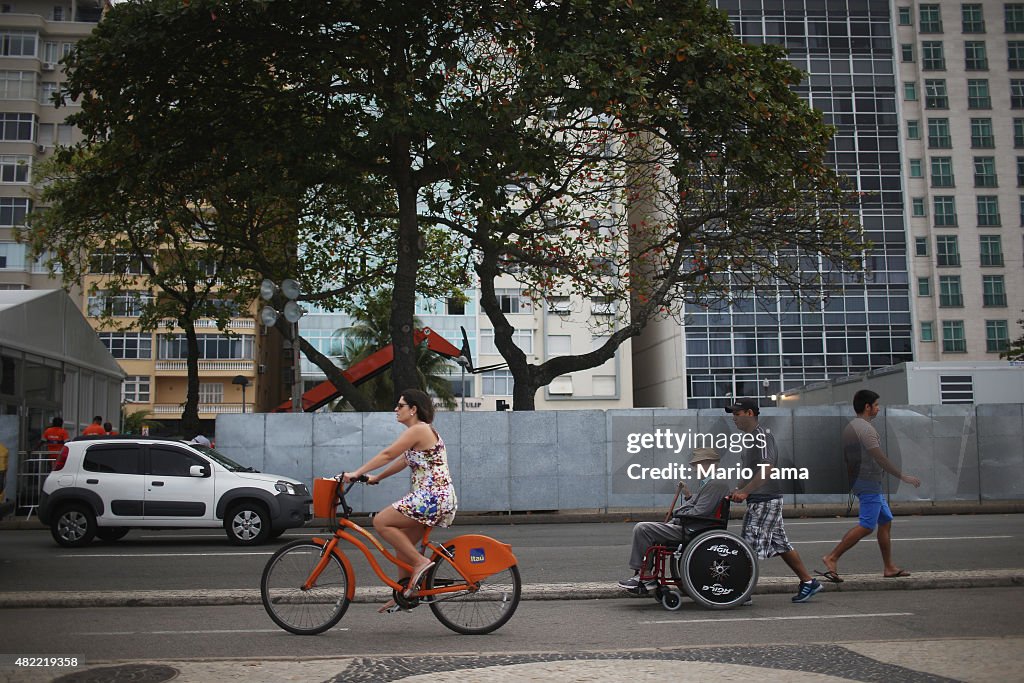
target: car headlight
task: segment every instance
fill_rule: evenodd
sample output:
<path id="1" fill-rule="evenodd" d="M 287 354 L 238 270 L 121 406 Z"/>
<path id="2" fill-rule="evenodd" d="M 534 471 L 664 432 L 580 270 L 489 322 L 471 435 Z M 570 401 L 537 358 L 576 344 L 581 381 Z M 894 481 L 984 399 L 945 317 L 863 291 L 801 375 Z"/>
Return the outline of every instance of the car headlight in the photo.
<path id="1" fill-rule="evenodd" d="M 275 488 L 276 490 L 282 493 L 286 493 L 290 495 L 296 495 L 296 487 L 292 484 L 282 480 L 276 481 Z"/>

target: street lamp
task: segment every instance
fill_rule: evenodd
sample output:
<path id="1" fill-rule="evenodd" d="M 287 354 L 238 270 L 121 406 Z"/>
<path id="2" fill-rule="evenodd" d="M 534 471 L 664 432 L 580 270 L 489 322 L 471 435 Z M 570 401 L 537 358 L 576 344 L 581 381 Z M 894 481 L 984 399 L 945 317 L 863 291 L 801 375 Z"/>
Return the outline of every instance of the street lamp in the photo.
<path id="1" fill-rule="evenodd" d="M 293 376 L 292 395 L 292 413 L 302 412 L 302 392 L 299 337 L 298 332 L 298 322 L 306 311 L 296 302 L 302 292 L 299 285 L 294 279 L 286 279 L 282 281 L 280 288 L 272 281 L 268 279 L 264 279 L 261 284 L 260 291 L 261 298 L 269 303 L 278 291 L 284 296 L 287 301 L 282 311 L 278 311 L 271 305 L 264 306 L 260 312 L 261 322 L 268 327 L 274 326 L 281 315 L 292 327 Z"/>
<path id="2" fill-rule="evenodd" d="M 250 383 L 247 377 L 243 375 L 237 375 L 232 379 L 232 384 L 239 385 L 241 386 L 242 394 L 242 414 L 246 414 L 246 388 Z"/>

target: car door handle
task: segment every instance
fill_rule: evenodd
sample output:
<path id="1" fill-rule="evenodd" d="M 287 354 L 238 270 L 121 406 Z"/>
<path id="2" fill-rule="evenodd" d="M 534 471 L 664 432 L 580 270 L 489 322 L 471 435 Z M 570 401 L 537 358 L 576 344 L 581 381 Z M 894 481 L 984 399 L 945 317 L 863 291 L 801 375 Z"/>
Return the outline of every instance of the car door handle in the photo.
<path id="1" fill-rule="evenodd" d="M 152 484 L 152 486 L 163 486 L 164 484 L 164 482 L 160 481 L 153 481 Z"/>
<path id="2" fill-rule="evenodd" d="M 86 482 L 88 484 L 98 484 L 99 482 L 99 480 L 95 479 L 87 479 Z"/>

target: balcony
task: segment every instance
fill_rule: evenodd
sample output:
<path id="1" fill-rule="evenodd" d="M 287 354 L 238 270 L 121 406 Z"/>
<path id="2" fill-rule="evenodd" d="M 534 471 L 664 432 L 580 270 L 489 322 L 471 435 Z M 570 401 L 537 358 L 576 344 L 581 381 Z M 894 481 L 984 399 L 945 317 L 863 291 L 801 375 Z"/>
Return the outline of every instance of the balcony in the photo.
<path id="1" fill-rule="evenodd" d="M 254 360 L 234 359 L 200 359 L 198 362 L 200 374 L 222 374 L 226 373 L 255 375 L 255 364 Z M 154 367 L 158 373 L 187 373 L 187 360 L 157 360 Z"/>
<path id="2" fill-rule="evenodd" d="M 199 415 L 240 414 L 244 411 L 241 403 L 200 403 L 198 407 Z M 182 404 L 154 404 L 152 412 L 153 416 L 174 417 L 180 417 L 183 409 Z M 249 413 L 255 412 L 255 404 L 247 404 L 244 412 Z"/>
<path id="3" fill-rule="evenodd" d="M 232 330 L 236 330 L 255 329 L 255 320 L 251 318 L 232 318 L 227 329 Z M 204 318 L 195 321 L 195 326 L 197 330 L 206 329 L 217 329 L 217 324 L 216 320 Z M 165 319 L 160 322 L 160 328 L 173 329 L 180 329 L 177 324 L 177 321 L 170 319 Z"/>

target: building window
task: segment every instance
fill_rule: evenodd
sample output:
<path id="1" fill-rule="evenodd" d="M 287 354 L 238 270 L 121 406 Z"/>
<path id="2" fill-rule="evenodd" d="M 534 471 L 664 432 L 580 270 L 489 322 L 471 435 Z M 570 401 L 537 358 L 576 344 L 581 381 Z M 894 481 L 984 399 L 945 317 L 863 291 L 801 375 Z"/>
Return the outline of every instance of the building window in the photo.
<path id="1" fill-rule="evenodd" d="M 945 70 L 944 54 L 942 41 L 923 41 L 921 45 L 922 53 L 922 69 L 928 71 Z"/>
<path id="2" fill-rule="evenodd" d="M 919 121 L 915 120 L 907 120 L 907 133 L 908 139 L 913 140 L 919 140 L 921 136 L 920 133 L 920 126 Z"/>
<path id="3" fill-rule="evenodd" d="M 551 358 L 559 356 L 566 356 L 571 355 L 571 335 L 561 335 L 549 334 L 547 337 L 547 357 Z"/>
<path id="4" fill-rule="evenodd" d="M 951 353 L 966 353 L 966 341 L 964 331 L 964 325 L 963 321 L 943 321 L 943 351 Z"/>
<path id="5" fill-rule="evenodd" d="M 924 83 L 925 87 L 925 105 L 927 109 L 948 109 L 948 96 L 946 88 L 946 81 L 943 79 L 926 79 Z"/>
<path id="6" fill-rule="evenodd" d="M 90 273 L 99 274 L 141 274 L 145 272 L 144 263 L 142 259 L 130 254 L 122 253 L 114 253 L 94 252 L 90 257 Z"/>
<path id="7" fill-rule="evenodd" d="M 919 257 L 928 257 L 928 237 L 915 237 L 915 255 Z"/>
<path id="8" fill-rule="evenodd" d="M 984 275 L 982 279 L 983 289 L 983 306 L 988 307 L 1006 307 L 1007 303 L 1005 289 L 1004 275 Z"/>
<path id="9" fill-rule="evenodd" d="M 1016 109 L 1024 109 L 1024 80 L 1020 79 L 1010 79 L 1010 90 L 1011 108 Z"/>
<path id="10" fill-rule="evenodd" d="M 956 275 L 940 275 L 939 280 L 940 291 L 939 301 L 940 307 L 948 308 L 951 307 L 963 307 L 963 302 L 960 276 Z"/>
<path id="11" fill-rule="evenodd" d="M 926 215 L 925 206 L 925 201 L 923 197 L 914 197 L 912 200 L 912 217 L 922 217 Z"/>
<path id="12" fill-rule="evenodd" d="M 6 270 L 17 271 L 24 271 L 27 265 L 26 252 L 26 246 L 23 244 L 19 244 L 11 242 L 0 242 L 0 271 Z"/>
<path id="13" fill-rule="evenodd" d="M 1024 187 L 1024 157 L 1017 157 L 1017 187 Z"/>
<path id="14" fill-rule="evenodd" d="M 986 320 L 986 351 L 992 353 L 1002 353 L 1009 349 L 1009 337 L 1007 320 Z"/>
<path id="15" fill-rule="evenodd" d="M 977 212 L 978 226 L 991 227 L 996 227 L 1001 225 L 1001 223 L 998 206 L 998 196 L 977 196 Z"/>
<path id="16" fill-rule="evenodd" d="M 1017 33 L 1024 32 L 1024 3 L 1006 3 L 1004 8 L 1005 10 L 1005 32 L 1010 33 Z"/>
<path id="17" fill-rule="evenodd" d="M 904 91 L 904 99 L 907 101 L 916 101 L 918 98 L 917 91 L 917 87 L 916 83 L 912 82 L 905 82 L 903 87 Z"/>
<path id="18" fill-rule="evenodd" d="M 983 267 L 1002 267 L 1004 264 L 1001 246 L 1001 237 L 997 235 L 982 235 L 980 238 L 980 265 Z"/>
<path id="19" fill-rule="evenodd" d="M 924 297 L 928 297 L 932 296 L 931 289 L 931 282 L 929 277 L 919 277 L 917 280 L 917 290 L 918 296 Z"/>
<path id="20" fill-rule="evenodd" d="M 992 120 L 989 118 L 971 118 L 971 148 L 988 149 L 995 147 Z"/>
<path id="21" fill-rule="evenodd" d="M 958 237 L 949 235 L 945 235 L 936 237 L 936 261 L 938 266 L 960 266 L 960 257 L 958 249 Z"/>
<path id="22" fill-rule="evenodd" d="M 7 141 L 33 141 L 33 136 L 35 121 L 35 115 L 27 113 L 14 113 L 4 112 L 0 114 L 0 140 Z"/>
<path id="23" fill-rule="evenodd" d="M 1008 69 L 1013 70 L 1019 70 L 1024 69 L 1024 41 L 1009 41 L 1007 46 L 1008 52 Z"/>
<path id="24" fill-rule="evenodd" d="M 949 126 L 949 120 L 946 118 L 928 118 L 928 148 L 948 149 L 952 147 L 952 143 Z"/>
<path id="25" fill-rule="evenodd" d="M 12 227 L 25 225 L 26 217 L 30 211 L 31 207 L 30 200 L 26 198 L 0 197 L 0 227 Z"/>
<path id="26" fill-rule="evenodd" d="M 482 394 L 485 396 L 512 396 L 514 383 L 511 371 L 507 370 L 495 370 L 482 373 Z"/>
<path id="27" fill-rule="evenodd" d="M 921 327 L 920 341 L 924 342 L 934 342 L 933 321 L 923 321 L 920 323 Z"/>
<path id="28" fill-rule="evenodd" d="M 943 188 L 954 187 L 954 181 L 952 161 L 952 157 L 933 157 L 931 160 L 931 187 Z"/>
<path id="29" fill-rule="evenodd" d="M 495 293 L 498 303 L 499 308 L 503 313 L 512 314 L 527 312 L 530 308 L 528 300 L 524 300 L 519 289 L 496 289 Z"/>
<path id="30" fill-rule="evenodd" d="M 446 301 L 446 315 L 465 315 L 466 301 L 459 297 L 449 297 Z"/>
<path id="31" fill-rule="evenodd" d="M 909 176 L 912 178 L 923 178 L 923 168 L 921 159 L 909 159 Z"/>
<path id="32" fill-rule="evenodd" d="M 900 6 L 898 9 L 898 23 L 902 26 L 908 26 L 912 25 L 912 8 L 908 6 Z"/>
<path id="33" fill-rule="evenodd" d="M 1014 147 L 1017 148 L 1024 148 L 1024 119 L 1018 118 L 1014 118 L 1013 123 Z"/>
<path id="34" fill-rule="evenodd" d="M 0 33 L 0 56 L 9 57 L 36 57 L 36 45 L 37 35 L 36 31 L 14 30 L 2 30 Z"/>
<path id="35" fill-rule="evenodd" d="M 0 100 L 29 100 L 35 98 L 36 82 L 36 74 L 31 71 L 23 71 L 5 70 L 0 72 Z"/>
<path id="36" fill-rule="evenodd" d="M 964 3 L 962 6 L 962 33 L 971 34 L 985 33 L 985 26 L 982 5 L 979 3 Z"/>
<path id="37" fill-rule="evenodd" d="M 974 173 L 975 187 L 988 188 L 993 188 L 998 186 L 994 157 L 974 157 Z"/>
<path id="38" fill-rule="evenodd" d="M 5 183 L 29 183 L 32 157 L 28 156 L 14 155 L 4 155 L 0 157 L 0 182 Z"/>
<path id="39" fill-rule="evenodd" d="M 940 4 L 921 4 L 919 7 L 919 17 L 920 15 L 919 30 L 920 33 L 943 33 Z"/>
<path id="40" fill-rule="evenodd" d="M 124 332 L 102 332 L 98 335 L 100 340 L 107 348 L 113 357 L 117 359 L 152 359 L 152 335 L 147 334 Z"/>
<path id="41" fill-rule="evenodd" d="M 1024 226 L 1024 196 L 1019 196 L 1019 204 L 1020 222 L 1021 226 Z"/>
<path id="42" fill-rule="evenodd" d="M 968 79 L 967 83 L 968 89 L 968 109 L 991 109 L 991 99 L 989 89 L 989 84 L 987 79 Z"/>
<path id="43" fill-rule="evenodd" d="M 253 358 L 254 337 L 250 335 L 239 335 L 231 336 L 216 334 L 198 334 L 199 358 L 204 359 L 240 359 L 249 360 Z M 178 360 L 187 358 L 187 338 L 183 335 L 160 335 L 158 347 L 158 358 L 163 359 Z"/>
<path id="44" fill-rule="evenodd" d="M 150 376 L 136 376 L 130 375 L 125 377 L 122 383 L 122 403 L 149 403 L 151 400 L 151 380 Z"/>
<path id="45" fill-rule="evenodd" d="M 910 63 L 914 62 L 914 44 L 901 44 L 901 61 L 906 63 Z"/>
<path id="46" fill-rule="evenodd" d="M 955 203 L 955 197 L 951 196 L 938 196 L 933 198 L 934 216 L 934 222 L 935 226 L 953 227 L 958 225 Z"/>
<path id="47" fill-rule="evenodd" d="M 533 354 L 533 345 L 534 331 L 531 329 L 516 329 L 513 334 L 513 343 L 527 355 Z M 485 328 L 480 330 L 480 354 L 500 355 L 494 340 L 494 330 Z"/>
<path id="48" fill-rule="evenodd" d="M 211 383 L 200 383 L 199 388 L 199 403 L 206 404 L 218 404 L 223 403 L 224 384 L 213 382 Z"/>
<path id="49" fill-rule="evenodd" d="M 986 43 L 983 41 L 965 41 L 965 69 L 968 71 L 983 71 L 988 70 Z"/>

